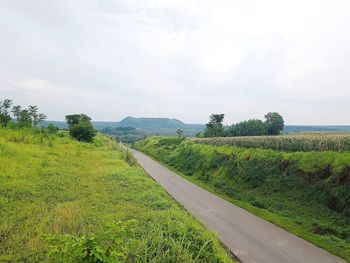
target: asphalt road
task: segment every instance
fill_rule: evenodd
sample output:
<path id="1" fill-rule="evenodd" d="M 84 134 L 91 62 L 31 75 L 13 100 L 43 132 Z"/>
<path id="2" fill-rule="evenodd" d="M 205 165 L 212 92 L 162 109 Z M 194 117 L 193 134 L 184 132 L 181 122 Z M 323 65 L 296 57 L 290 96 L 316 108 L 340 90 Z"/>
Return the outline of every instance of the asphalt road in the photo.
<path id="1" fill-rule="evenodd" d="M 217 233 L 218 237 L 224 245 L 244 263 L 339 263 L 344 263 L 345 261 L 303 240 L 260 218 L 259 218 L 244 210 L 184 179 L 140 152 L 133 150 L 133 153 L 138 162 L 151 177 L 155 180 L 176 200 L 181 204 L 195 217 L 213 231 Z"/>

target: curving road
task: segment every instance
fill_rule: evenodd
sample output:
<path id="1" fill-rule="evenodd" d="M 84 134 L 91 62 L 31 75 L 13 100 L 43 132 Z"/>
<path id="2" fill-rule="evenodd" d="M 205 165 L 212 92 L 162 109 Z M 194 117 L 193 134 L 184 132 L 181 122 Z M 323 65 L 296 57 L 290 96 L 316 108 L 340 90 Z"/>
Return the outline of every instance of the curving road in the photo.
<path id="1" fill-rule="evenodd" d="M 224 245 L 244 263 L 344 263 L 345 261 L 291 234 L 268 222 L 251 214 L 244 210 L 184 179 L 140 152 L 133 150 L 133 153 L 138 162 L 150 176 L 156 180 L 169 194 L 181 204 L 195 217 L 213 231 L 217 233 L 219 238 Z"/>

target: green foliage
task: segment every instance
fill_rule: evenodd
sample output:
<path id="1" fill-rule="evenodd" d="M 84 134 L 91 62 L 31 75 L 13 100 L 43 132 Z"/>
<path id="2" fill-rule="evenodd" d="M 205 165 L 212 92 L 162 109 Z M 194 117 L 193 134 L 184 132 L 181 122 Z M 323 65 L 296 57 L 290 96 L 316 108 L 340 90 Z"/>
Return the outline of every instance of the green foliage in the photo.
<path id="1" fill-rule="evenodd" d="M 280 133 L 284 128 L 284 122 L 283 118 L 279 113 L 275 112 L 269 112 L 269 113 L 265 115 L 267 130 L 268 135 L 279 135 Z"/>
<path id="2" fill-rule="evenodd" d="M 263 121 L 256 119 L 249 119 L 251 120 L 244 121 L 231 126 L 228 131 L 228 135 L 231 136 L 257 136 L 266 135 L 267 133 L 267 129 L 266 125 Z"/>
<path id="3" fill-rule="evenodd" d="M 287 151 L 294 152 L 301 151 L 305 152 L 310 151 L 350 151 L 350 134 L 344 133 L 332 133 L 328 134 L 322 133 L 314 133 L 312 134 L 299 134 L 275 136 L 230 137 L 214 138 L 201 138 L 191 139 L 195 142 L 211 145 L 222 146 L 222 145 L 235 146 L 245 148 L 255 148 L 270 149 L 280 151 Z"/>
<path id="4" fill-rule="evenodd" d="M 132 127 L 118 127 L 114 128 L 108 127 L 110 128 L 105 128 L 101 130 L 101 132 L 109 135 L 115 138 L 119 141 L 124 143 L 131 144 L 143 139 L 146 138 L 147 134 L 143 131 Z"/>
<path id="5" fill-rule="evenodd" d="M 84 114 L 76 114 L 72 115 L 68 115 L 67 114 L 66 119 L 68 126 L 69 132 L 71 136 L 79 141 L 90 142 L 92 142 L 93 138 L 96 136 L 96 132 L 91 122 L 91 118 Z"/>
<path id="6" fill-rule="evenodd" d="M 33 126 L 37 126 L 39 123 L 47 118 L 43 113 L 39 113 L 38 110 L 38 106 L 34 106 L 30 105 L 28 108 L 28 112 L 31 119 L 31 122 Z"/>
<path id="7" fill-rule="evenodd" d="M 130 166 L 124 159 L 124 154 L 113 140 L 98 133 L 91 144 L 72 140 L 67 131 L 60 131 L 54 134 L 38 129 L 0 129 L 0 262 L 77 262 L 90 260 L 97 263 L 103 257 L 108 257 L 113 262 L 111 254 L 117 255 L 119 262 L 231 262 L 229 257 L 214 235 L 207 230 L 187 213 L 155 182 L 137 165 Z M 116 241 L 109 249 L 107 243 Z"/>
<path id="8" fill-rule="evenodd" d="M 200 144 L 187 141 L 174 141 L 169 148 L 168 138 L 158 137 L 152 137 L 138 143 L 134 146 L 185 174 L 224 194 L 257 207 L 269 213 L 268 219 L 276 223 L 337 255 L 350 260 L 350 153 L 326 152 L 300 152 L 290 153 L 259 149 L 248 149 L 229 146 L 213 146 Z M 257 213 L 266 214 L 262 212 Z"/>
<path id="9" fill-rule="evenodd" d="M 224 118 L 224 114 L 212 114 L 210 117 L 210 121 L 206 124 L 206 128 L 203 133 L 197 133 L 196 137 L 200 138 L 205 137 L 215 137 L 238 136 L 250 136 L 273 135 L 279 135 L 284 128 L 284 122 L 283 117 L 279 114 L 275 112 L 271 112 L 265 115 L 266 122 L 256 119 L 252 119 L 228 126 L 224 127 L 222 123 Z"/>
<path id="10" fill-rule="evenodd" d="M 56 134 L 58 131 L 60 129 L 53 124 L 51 122 L 46 128 L 47 132 L 50 134 Z"/>
<path id="11" fill-rule="evenodd" d="M 71 235 L 57 236 L 50 236 L 46 238 L 53 247 L 48 255 L 49 257 L 61 262 L 118 262 L 125 261 L 126 257 L 129 252 L 129 246 L 135 241 L 129 237 L 131 237 L 135 231 L 136 220 L 128 220 L 125 222 L 120 221 L 116 222 L 108 223 L 104 229 L 90 236 L 84 236 L 76 237 Z"/>
<path id="12" fill-rule="evenodd" d="M 204 131 L 204 137 L 216 137 L 223 136 L 224 132 L 223 123 L 222 125 L 224 118 L 224 114 L 211 114 L 209 123 L 206 124 L 206 128 Z"/>
<path id="13" fill-rule="evenodd" d="M 41 122 L 47 118 L 43 113 L 39 113 L 38 110 L 38 106 L 34 106 L 30 105 L 27 109 L 22 109 L 21 105 L 17 105 L 12 108 L 12 113 L 15 119 L 16 123 L 16 125 L 20 128 L 24 128 L 35 127 Z"/>
<path id="14" fill-rule="evenodd" d="M 10 111 L 10 109 L 12 105 L 12 100 L 6 99 L 4 101 L 0 101 L 0 127 L 6 127 L 11 120 Z"/>
<path id="15" fill-rule="evenodd" d="M 177 136 L 179 137 L 183 137 L 183 131 L 181 129 L 177 129 L 176 132 Z"/>

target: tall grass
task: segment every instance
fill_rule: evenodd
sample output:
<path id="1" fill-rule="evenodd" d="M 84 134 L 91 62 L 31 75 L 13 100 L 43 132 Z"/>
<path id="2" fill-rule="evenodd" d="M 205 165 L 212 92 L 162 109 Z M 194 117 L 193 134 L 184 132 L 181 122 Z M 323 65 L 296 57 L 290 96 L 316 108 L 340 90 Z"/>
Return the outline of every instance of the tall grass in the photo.
<path id="1" fill-rule="evenodd" d="M 269 149 L 281 151 L 304 151 L 302 152 L 311 151 L 350 151 L 350 134 L 346 133 L 335 133 L 331 134 L 321 133 L 315 133 L 311 134 L 284 135 L 278 136 L 258 136 L 236 137 L 201 138 L 193 138 L 192 141 L 205 144 L 218 146 L 227 145 L 248 148 L 256 148 Z"/>
<path id="2" fill-rule="evenodd" d="M 149 178 L 141 168 L 134 164 L 129 154 L 121 151 L 113 140 L 99 134 L 91 144 L 83 143 L 72 140 L 67 134 L 49 135 L 33 130 L 12 130 L 0 129 L 0 262 L 86 262 L 86 255 L 93 256 L 95 261 L 101 256 L 106 256 L 102 251 L 108 251 L 107 256 L 116 255 L 119 262 L 230 262 L 231 260 L 214 235 L 208 231 L 173 201 L 159 185 Z M 124 225 L 131 221 L 135 223 L 126 232 Z M 116 224 L 113 229 L 118 232 L 112 234 L 110 224 Z M 115 242 L 111 249 L 106 244 L 111 241 Z"/>

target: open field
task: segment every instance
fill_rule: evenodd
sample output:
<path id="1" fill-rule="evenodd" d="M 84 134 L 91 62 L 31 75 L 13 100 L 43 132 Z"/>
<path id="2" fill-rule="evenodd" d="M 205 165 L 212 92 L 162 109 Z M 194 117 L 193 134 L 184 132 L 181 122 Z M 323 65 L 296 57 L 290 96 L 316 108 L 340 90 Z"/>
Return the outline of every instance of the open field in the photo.
<path id="1" fill-rule="evenodd" d="M 133 159 L 126 153 L 121 151 L 113 141 L 104 136 L 98 135 L 93 144 L 75 142 L 64 133 L 50 135 L 30 130 L 12 130 L 0 129 L 0 262 L 79 262 L 79 256 L 86 252 L 85 258 L 91 254 L 101 258 L 114 256 L 115 262 L 232 262 L 214 235 L 197 222 L 163 191 L 161 187 L 148 177 L 140 167 L 133 165 Z"/>
<path id="2" fill-rule="evenodd" d="M 241 148 L 230 146 L 214 146 L 196 143 L 173 137 L 153 137 L 137 143 L 134 148 L 139 149 L 183 174 L 188 179 L 267 220 L 350 262 L 350 152 L 283 152 L 270 150 Z"/>
<path id="3" fill-rule="evenodd" d="M 292 151 L 290 152 L 299 151 L 350 151 L 350 133 L 302 133 L 300 134 L 274 136 L 256 136 L 236 137 L 196 138 L 190 139 L 194 142 L 218 146 L 227 145 L 248 148 L 255 148 L 270 149 L 280 151 Z"/>

